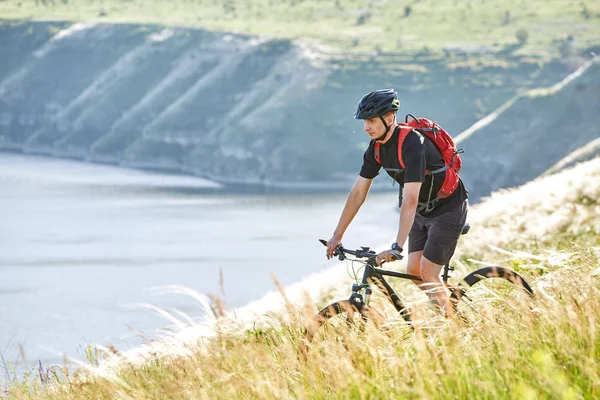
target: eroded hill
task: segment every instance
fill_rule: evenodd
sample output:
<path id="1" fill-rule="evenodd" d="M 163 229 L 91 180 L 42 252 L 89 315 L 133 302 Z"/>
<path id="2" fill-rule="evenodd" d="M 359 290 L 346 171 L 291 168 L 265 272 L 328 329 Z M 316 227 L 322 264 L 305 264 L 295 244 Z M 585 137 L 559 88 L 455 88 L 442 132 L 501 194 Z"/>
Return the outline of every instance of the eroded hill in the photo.
<path id="1" fill-rule="evenodd" d="M 125 166 L 168 170 L 197 175 L 228 183 L 261 185 L 267 187 L 317 187 L 321 189 L 347 189 L 357 175 L 367 141 L 360 122 L 353 119 L 356 103 L 365 92 L 382 87 L 394 87 L 399 91 L 402 105 L 398 118 L 409 112 L 437 120 L 451 133 L 460 132 L 513 97 L 521 89 L 552 85 L 568 74 L 571 63 L 545 62 L 512 54 L 510 48 L 500 48 L 487 59 L 473 59 L 469 52 L 454 52 L 442 61 L 426 52 L 417 54 L 385 53 L 348 57 L 297 41 L 151 25 L 44 22 L 29 23 L 4 23 L 0 29 L 0 51 L 4 60 L 0 65 L 0 148 Z M 475 183 L 471 191 L 474 196 L 486 195 L 490 189 L 475 182 L 482 164 L 475 159 L 476 172 L 465 166 L 464 178 Z M 489 154 L 478 145 L 465 144 L 468 154 Z M 559 145 L 554 150 L 561 159 L 571 151 Z M 594 110 L 594 102 L 578 102 L 579 109 Z M 497 148 L 493 138 L 486 136 L 482 143 Z M 580 111 L 590 118 L 598 117 L 593 111 Z M 531 119 L 538 109 L 518 118 Z M 540 173 L 535 160 L 531 176 Z M 388 182 L 381 178 L 377 182 L 387 187 Z M 542 112 L 545 104 L 535 104 Z"/>

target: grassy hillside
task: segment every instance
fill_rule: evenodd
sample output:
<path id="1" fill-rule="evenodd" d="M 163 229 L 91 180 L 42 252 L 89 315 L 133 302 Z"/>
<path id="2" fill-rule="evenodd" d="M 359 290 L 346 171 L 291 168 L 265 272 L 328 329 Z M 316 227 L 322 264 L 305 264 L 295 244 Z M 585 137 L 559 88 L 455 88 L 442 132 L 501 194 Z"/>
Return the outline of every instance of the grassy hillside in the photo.
<path id="1" fill-rule="evenodd" d="M 388 307 L 383 309 L 390 319 L 383 331 L 368 326 L 364 333 L 340 329 L 318 338 L 305 359 L 299 350 L 303 317 L 315 309 L 314 305 L 304 306 L 297 298 L 289 298 L 283 314 L 272 313 L 262 328 L 239 329 L 226 318 L 216 325 L 213 339 L 198 342 L 199 346 L 173 347 L 171 356 L 153 357 L 151 350 L 142 366 L 121 362 L 121 369 L 87 367 L 90 373 L 80 373 L 77 379 L 68 381 L 49 371 L 36 372 L 28 381 L 15 381 L 7 392 L 11 397 L 21 399 L 48 399 L 111 398 L 134 399 L 175 398 L 379 398 L 483 399 L 596 398 L 600 397 L 600 371 L 597 366 L 600 353 L 600 163 L 598 158 L 559 173 L 539 179 L 520 188 L 497 193 L 471 211 L 472 230 L 459 244 L 459 266 L 462 272 L 487 262 L 509 265 L 528 277 L 537 295 L 534 300 L 526 300 L 505 285 L 493 285 L 472 294 L 480 314 L 468 324 L 437 319 L 427 307 L 422 294 L 411 287 L 399 287 L 400 291 L 423 320 L 421 327 L 413 334 L 408 334 L 405 326 Z M 339 288 L 340 282 L 329 281 L 330 285 Z M 374 303 L 382 306 L 378 295 Z"/>
<path id="2" fill-rule="evenodd" d="M 171 1 L 66 0 L 62 1 L 42 0 L 0 1 L 0 15 L 7 19 L 60 20 L 89 20 L 198 26 L 213 30 L 266 35 L 290 38 L 311 38 L 334 48 L 355 52 L 379 50 L 388 52 L 421 51 L 440 53 L 443 48 L 462 47 L 468 51 L 485 52 L 487 47 L 522 43 L 521 55 L 558 55 L 561 47 L 585 48 L 600 45 L 600 3 L 592 0 L 567 1 L 559 0 L 477 0 L 467 1 L 445 0 L 414 0 L 399 3 L 389 0 L 370 1 L 360 0 L 259 0 L 255 1 L 225 0 L 216 2 L 207 0 Z"/>

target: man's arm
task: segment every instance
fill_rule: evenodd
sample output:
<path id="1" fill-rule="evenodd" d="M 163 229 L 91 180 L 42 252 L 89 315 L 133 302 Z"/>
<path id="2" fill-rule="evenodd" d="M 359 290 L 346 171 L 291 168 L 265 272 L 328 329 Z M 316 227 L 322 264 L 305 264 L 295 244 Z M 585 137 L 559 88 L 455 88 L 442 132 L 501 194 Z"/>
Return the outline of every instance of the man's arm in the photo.
<path id="1" fill-rule="evenodd" d="M 396 238 L 396 243 L 403 248 L 414 221 L 419 199 L 419 193 L 425 176 L 426 164 L 426 156 L 425 149 L 423 144 L 425 139 L 422 134 L 412 130 L 406 137 L 402 145 L 402 155 L 405 165 L 405 172 L 400 213 L 398 232 Z M 387 262 L 394 259 L 391 251 L 384 251 L 378 255 L 376 261 L 379 266 L 384 259 Z"/>
<path id="2" fill-rule="evenodd" d="M 400 218 L 398 234 L 397 233 L 396 242 L 400 247 L 404 247 L 404 244 L 413 225 L 418 203 L 419 194 L 422 184 L 421 182 L 408 182 L 410 183 L 405 183 L 403 193 L 403 199 L 400 211 Z"/>
<path id="3" fill-rule="evenodd" d="M 403 247 L 414 222 L 418 201 L 419 192 L 422 184 L 419 182 L 409 182 L 404 184 L 403 199 L 400 211 L 400 220 L 398 233 L 396 239 L 396 243 L 401 247 Z M 376 258 L 376 264 L 380 266 L 383 261 L 389 262 L 395 260 L 398 254 L 397 251 L 391 250 L 387 250 L 378 254 Z"/>
<path id="4" fill-rule="evenodd" d="M 360 208 L 366 199 L 373 180 L 359 176 L 349 194 L 340 218 L 337 226 L 332 236 L 327 243 L 327 258 L 330 259 L 332 257 L 336 247 L 341 244 L 342 238 L 346 230 Z"/>

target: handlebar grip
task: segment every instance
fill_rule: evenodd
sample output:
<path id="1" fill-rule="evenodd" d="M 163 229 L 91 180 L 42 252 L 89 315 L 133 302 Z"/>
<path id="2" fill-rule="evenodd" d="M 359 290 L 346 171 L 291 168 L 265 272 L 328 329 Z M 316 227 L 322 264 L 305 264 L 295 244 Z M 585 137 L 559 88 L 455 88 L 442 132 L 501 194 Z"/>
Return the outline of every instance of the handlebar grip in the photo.
<path id="1" fill-rule="evenodd" d="M 395 251 L 393 251 L 392 255 L 392 259 L 395 261 L 404 259 L 403 258 L 403 256 L 399 253 Z"/>
<path id="2" fill-rule="evenodd" d="M 339 245 L 338 245 L 335 250 L 333 254 L 335 256 L 337 256 L 340 261 L 342 261 L 346 259 L 345 255 L 341 249 L 343 248 Z"/>
<path id="3" fill-rule="evenodd" d="M 346 258 L 344 254 L 342 250 L 341 252 L 342 246 L 340 245 L 338 245 L 333 253 L 333 256 L 337 256 L 339 260 L 344 261 Z M 329 245 L 327 241 L 323 239 L 319 239 L 319 243 L 320 242 L 325 246 Z"/>

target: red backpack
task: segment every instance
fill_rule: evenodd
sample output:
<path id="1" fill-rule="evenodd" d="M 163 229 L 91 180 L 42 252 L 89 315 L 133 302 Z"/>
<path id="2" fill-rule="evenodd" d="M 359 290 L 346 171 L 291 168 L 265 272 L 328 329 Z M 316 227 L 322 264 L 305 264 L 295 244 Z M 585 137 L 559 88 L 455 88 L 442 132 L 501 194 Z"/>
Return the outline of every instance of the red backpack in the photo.
<path id="1" fill-rule="evenodd" d="M 465 150 L 457 149 L 452 137 L 440 126 L 435 122 L 425 118 L 417 118 L 411 114 L 406 115 L 405 123 L 398 123 L 400 130 L 398 142 L 398 157 L 401 168 L 405 170 L 405 165 L 402 158 L 402 145 L 407 134 L 414 130 L 418 131 L 430 139 L 436 146 L 443 156 L 445 167 L 433 171 L 425 170 L 426 175 L 440 173 L 446 171 L 446 176 L 441 188 L 436 194 L 437 200 L 449 197 L 455 191 L 458 186 L 459 178 L 458 173 L 463 165 L 459 155 Z M 380 165 L 380 141 L 375 141 L 375 158 Z M 409 117 L 413 119 L 409 122 Z"/>

